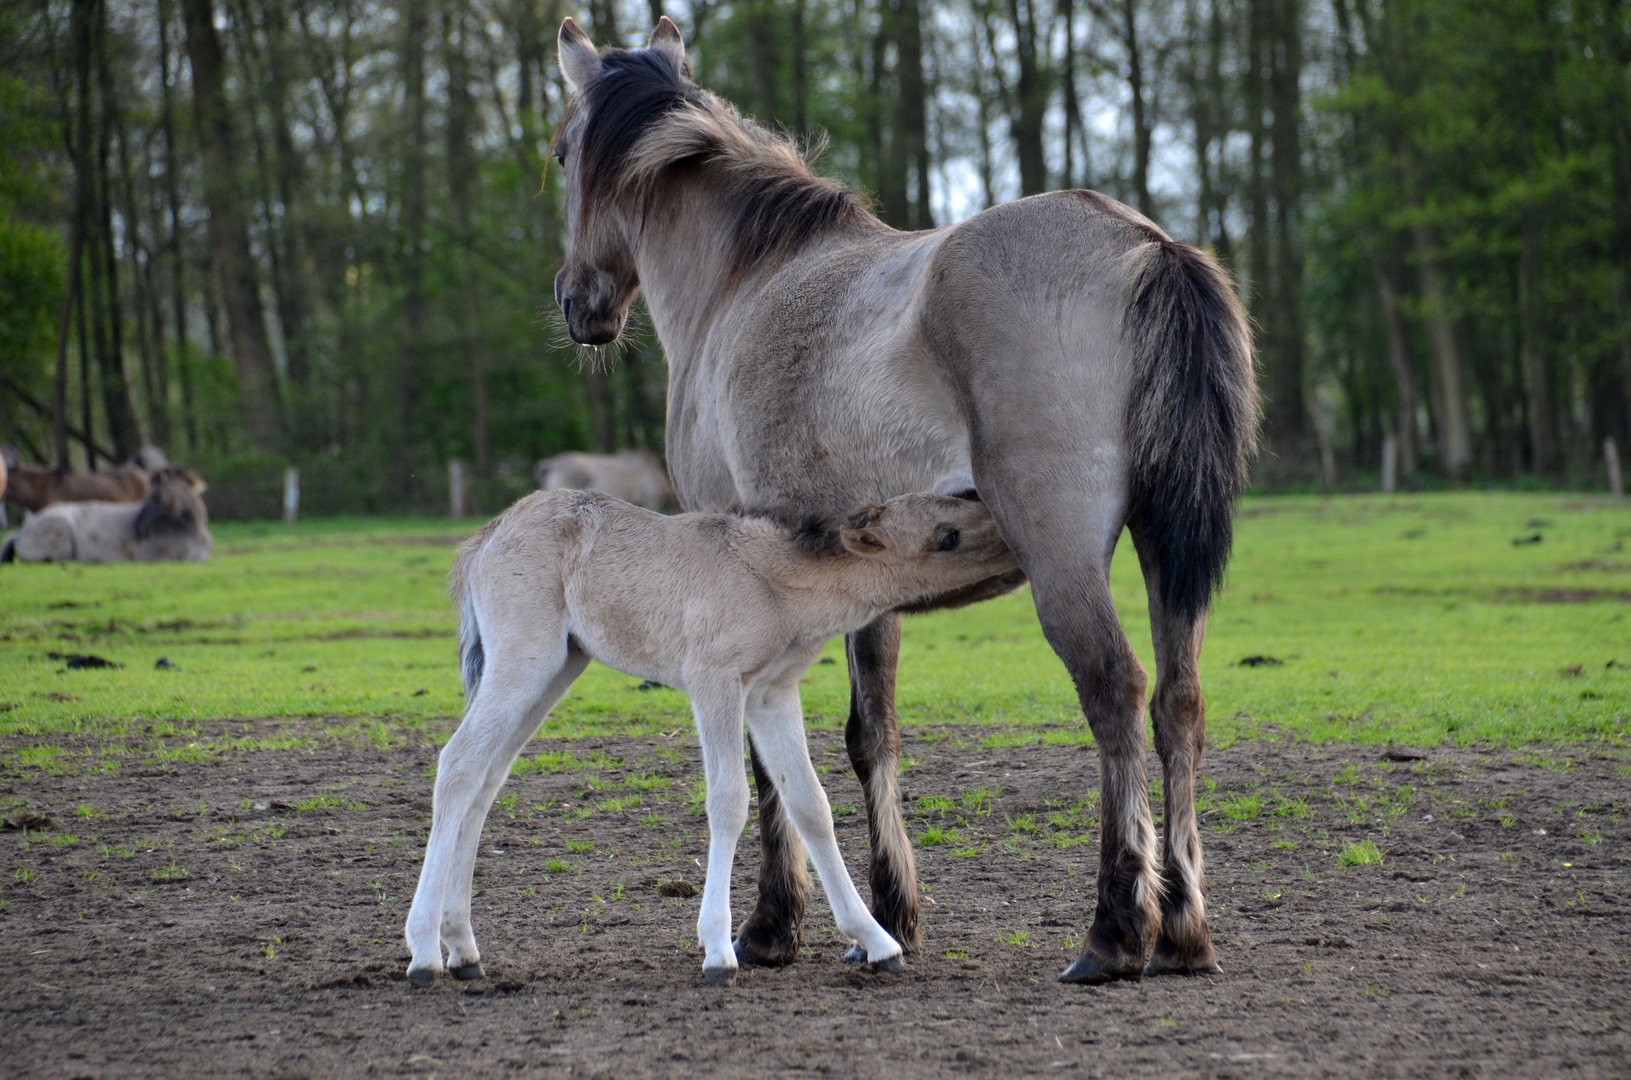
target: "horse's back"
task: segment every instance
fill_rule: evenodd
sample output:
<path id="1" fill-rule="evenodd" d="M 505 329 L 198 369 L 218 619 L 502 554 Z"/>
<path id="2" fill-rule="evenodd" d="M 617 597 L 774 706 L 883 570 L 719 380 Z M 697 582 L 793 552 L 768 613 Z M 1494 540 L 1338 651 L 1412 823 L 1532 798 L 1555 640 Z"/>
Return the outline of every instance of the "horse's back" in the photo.
<path id="1" fill-rule="evenodd" d="M 35 513 L 27 519 L 15 539 L 14 554 L 20 562 L 64 562 L 73 561 L 75 553 L 76 509 L 69 504 L 55 504 Z"/>

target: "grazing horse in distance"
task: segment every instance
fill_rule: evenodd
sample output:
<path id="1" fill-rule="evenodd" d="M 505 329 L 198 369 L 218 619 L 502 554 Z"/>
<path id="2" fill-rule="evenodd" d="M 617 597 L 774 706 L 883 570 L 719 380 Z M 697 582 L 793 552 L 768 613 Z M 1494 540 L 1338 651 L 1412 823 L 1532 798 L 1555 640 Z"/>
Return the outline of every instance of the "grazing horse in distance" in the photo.
<path id="1" fill-rule="evenodd" d="M 615 341 L 641 291 L 669 363 L 666 458 L 681 504 L 689 510 L 729 510 L 790 520 L 913 491 L 980 492 L 1024 572 L 1044 634 L 1070 673 L 1101 758 L 1102 827 L 1094 918 L 1063 981 L 1093 983 L 1152 974 L 1217 970 L 1205 912 L 1205 877 L 1192 797 L 1206 726 L 1197 666 L 1209 606 L 1231 552 L 1234 507 L 1246 484 L 1259 423 L 1249 326 L 1227 276 L 1211 259 L 1120 203 L 1091 191 L 1055 192 L 992 208 L 954 226 L 912 233 L 889 229 L 839 184 L 816 174 L 798 149 L 695 84 L 678 29 L 664 17 L 643 50 L 597 49 L 570 18 L 559 31 L 559 64 L 573 91 L 557 130 L 553 155 L 563 168 L 568 251 L 554 288 L 571 338 L 591 347 Z M 899 806 L 894 688 L 901 616 L 891 612 L 848 637 L 852 697 L 845 742 L 865 796 L 872 849 L 873 915 L 910 951 L 919 946 L 916 873 Z M 762 852 L 759 901 L 735 940 L 740 962 L 782 964 L 796 956 L 809 886 L 798 836 L 786 825 L 776 781 L 753 745 Z M 1109 563 L 1124 526 L 1134 539 L 1147 588 L 1158 675 L 1149 707 L 1164 775 L 1164 843 L 1158 851 L 1148 801 L 1143 727 L 1147 677 L 1119 623 L 1108 586 Z M 1011 573 L 913 605 L 922 608 L 970 602 L 1014 587 L 1023 576 Z"/>
<path id="2" fill-rule="evenodd" d="M 448 945 L 447 967 L 459 979 L 483 974 L 470 920 L 471 880 L 484 820 L 518 753 L 591 660 L 683 690 L 692 698 L 706 778 L 710 849 L 698 929 L 708 981 L 730 984 L 739 966 L 731 941 L 730 880 L 735 848 L 748 820 L 749 798 L 743 763 L 743 723 L 778 780 L 789 817 L 815 863 L 840 929 L 875 969 L 900 970 L 902 946 L 868 913 L 848 874 L 834 836 L 831 808 L 810 760 L 797 684 L 831 637 L 869 622 L 883 611 L 1011 570 L 1016 564 L 982 503 L 931 494 L 911 494 L 852 512 L 840 525 L 812 522 L 795 532 L 767 519 L 707 513 L 665 517 L 596 492 L 557 490 L 530 494 L 461 547 L 452 576 L 467 714 L 439 757 L 427 854 L 404 932 L 413 955 L 408 974 L 417 985 L 432 984 L 443 969 L 441 944 Z"/>
<path id="3" fill-rule="evenodd" d="M 28 511 L 37 512 L 57 502 L 88 502 L 93 501 L 123 503 L 139 502 L 147 497 L 151 478 L 160 470 L 170 467 L 166 457 L 157 447 L 148 446 L 140 449 L 127 465 L 103 472 L 77 473 L 62 467 L 49 468 L 14 464 L 11 470 L 11 481 L 5 489 L 5 497 L 19 503 Z M 197 473 L 185 469 L 197 486 L 204 483 Z"/>
<path id="4" fill-rule="evenodd" d="M 96 501 L 55 503 L 29 518 L 18 533 L 0 548 L 0 562 L 29 562 L 206 561 L 214 542 L 207 526 L 207 511 L 201 497 L 205 484 L 190 468 L 166 467 L 155 472 L 149 492 L 139 504 Z"/>
<path id="5" fill-rule="evenodd" d="M 666 470 L 656 456 L 645 449 L 609 454 L 567 452 L 539 461 L 533 473 L 537 486 L 545 490 L 564 488 L 604 492 L 620 500 L 647 509 L 666 513 L 680 509 Z"/>

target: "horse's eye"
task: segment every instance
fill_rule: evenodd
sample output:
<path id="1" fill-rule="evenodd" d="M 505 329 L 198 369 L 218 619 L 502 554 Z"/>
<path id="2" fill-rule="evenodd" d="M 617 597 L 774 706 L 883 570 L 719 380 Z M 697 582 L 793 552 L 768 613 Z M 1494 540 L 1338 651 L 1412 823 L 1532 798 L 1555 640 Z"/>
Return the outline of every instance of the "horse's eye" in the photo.
<path id="1" fill-rule="evenodd" d="M 939 548 L 942 551 L 950 551 L 956 548 L 960 541 L 960 534 L 958 530 L 953 529 L 946 532 L 940 539 Z"/>
<path id="2" fill-rule="evenodd" d="M 564 148 L 557 147 L 553 154 L 554 158 L 563 169 L 566 164 L 566 157 Z"/>

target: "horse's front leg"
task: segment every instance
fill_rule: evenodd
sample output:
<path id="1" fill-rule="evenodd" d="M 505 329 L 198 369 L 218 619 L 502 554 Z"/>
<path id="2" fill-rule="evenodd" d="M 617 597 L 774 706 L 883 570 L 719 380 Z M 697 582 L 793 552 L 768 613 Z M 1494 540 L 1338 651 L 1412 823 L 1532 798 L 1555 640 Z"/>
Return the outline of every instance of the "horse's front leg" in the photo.
<path id="1" fill-rule="evenodd" d="M 735 979 L 739 964 L 731 941 L 732 917 L 730 899 L 731 876 L 737 842 L 748 821 L 749 797 L 743 763 L 743 689 L 739 679 L 702 682 L 688 678 L 699 735 L 707 788 L 706 805 L 710 833 L 708 866 L 697 927 L 699 943 L 705 952 L 703 970 L 707 981 L 729 986 Z"/>
<path id="2" fill-rule="evenodd" d="M 741 965 L 781 966 L 794 961 L 802 943 L 802 924 L 810 892 L 804 845 L 787 819 L 781 794 L 764 766 L 756 745 L 750 740 L 749 747 L 758 801 L 761 860 L 757 878 L 758 894 L 755 908 L 744 923 L 734 943 L 735 955 Z"/>
<path id="3" fill-rule="evenodd" d="M 890 613 L 847 637 L 847 648 L 852 696 L 850 714 L 845 731 L 847 751 L 865 796 L 871 854 L 869 873 L 874 918 L 911 954 L 921 946 L 918 922 L 918 893 L 914 857 L 901 815 L 898 779 L 899 742 L 895 706 L 895 681 L 901 641 L 901 615 Z M 852 950 L 846 961 L 858 962 L 865 957 Z"/>

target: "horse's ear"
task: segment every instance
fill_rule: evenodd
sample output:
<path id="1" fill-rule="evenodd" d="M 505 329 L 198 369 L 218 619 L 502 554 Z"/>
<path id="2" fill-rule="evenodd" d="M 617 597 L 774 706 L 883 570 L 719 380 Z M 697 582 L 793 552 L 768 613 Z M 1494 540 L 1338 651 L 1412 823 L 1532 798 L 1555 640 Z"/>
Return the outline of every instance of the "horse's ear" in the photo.
<path id="1" fill-rule="evenodd" d="M 690 68 L 682 36 L 676 24 L 668 16 L 662 15 L 658 20 L 646 44 L 648 50 L 660 51 L 670 56 L 681 73 L 689 77 Z"/>
<path id="2" fill-rule="evenodd" d="M 589 36 L 568 16 L 562 23 L 558 37 L 558 59 L 562 73 L 575 89 L 580 89 L 593 79 L 599 71 L 600 61 L 598 52 Z"/>
<path id="3" fill-rule="evenodd" d="M 840 532 L 840 540 L 846 550 L 855 555 L 866 557 L 877 557 L 889 550 L 886 541 L 878 534 L 869 529 L 842 528 Z"/>

